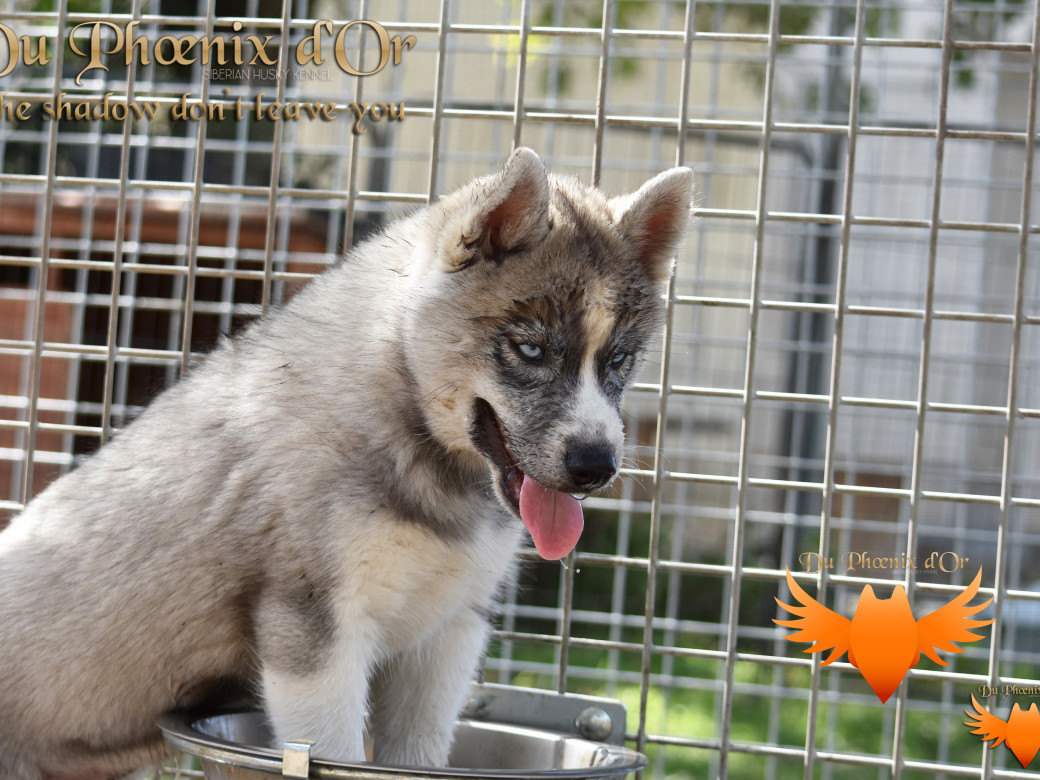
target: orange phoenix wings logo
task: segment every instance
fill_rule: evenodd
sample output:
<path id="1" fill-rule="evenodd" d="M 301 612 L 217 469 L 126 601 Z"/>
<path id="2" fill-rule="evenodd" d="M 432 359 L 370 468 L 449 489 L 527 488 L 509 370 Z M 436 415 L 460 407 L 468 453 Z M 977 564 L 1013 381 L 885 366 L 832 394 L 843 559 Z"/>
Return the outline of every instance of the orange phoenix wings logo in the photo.
<path id="1" fill-rule="evenodd" d="M 779 606 L 800 617 L 792 620 L 773 620 L 779 625 L 800 630 L 784 638 L 797 642 L 814 642 L 804 653 L 832 650 L 820 666 L 829 665 L 847 652 L 849 662 L 856 667 L 882 702 L 886 702 L 910 669 L 918 663 L 922 653 L 936 663 L 947 666 L 935 651 L 962 652 L 953 642 L 972 642 L 984 638 L 968 630 L 992 624 L 992 620 L 978 621 L 967 618 L 988 606 L 992 599 L 974 607 L 966 606 L 977 593 L 981 579 L 981 568 L 972 583 L 949 603 L 917 620 L 913 616 L 903 585 L 896 586 L 890 599 L 878 599 L 870 585 L 865 585 L 851 621 L 814 600 L 796 583 L 788 569 L 787 581 L 792 594 L 802 606 L 789 606 L 777 599 Z"/>
<path id="2" fill-rule="evenodd" d="M 1005 721 L 982 708 L 972 695 L 975 712 L 966 709 L 965 713 L 972 720 L 963 722 L 967 727 L 978 726 L 972 733 L 981 736 L 981 741 L 995 740 L 989 747 L 994 748 L 1003 743 L 1013 752 L 1023 768 L 1027 767 L 1040 749 L 1040 714 L 1036 703 L 1032 703 L 1028 710 L 1022 710 L 1018 703 L 1014 704 L 1010 717 Z"/>

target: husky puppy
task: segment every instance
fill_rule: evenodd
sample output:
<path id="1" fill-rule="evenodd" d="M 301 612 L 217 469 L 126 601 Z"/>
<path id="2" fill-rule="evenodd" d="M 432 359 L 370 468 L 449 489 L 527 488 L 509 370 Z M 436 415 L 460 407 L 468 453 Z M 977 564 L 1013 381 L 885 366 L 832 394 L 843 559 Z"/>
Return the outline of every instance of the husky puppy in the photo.
<path id="1" fill-rule="evenodd" d="M 265 706 L 277 740 L 311 738 L 316 757 L 363 761 L 365 733 L 372 737 L 377 762 L 440 766 L 447 761 L 454 723 L 488 635 L 488 618 L 527 530 L 541 556 L 556 560 L 574 548 L 584 524 L 577 497 L 608 485 L 616 475 L 624 441 L 619 409 L 626 384 L 663 319 L 662 295 L 674 250 L 690 218 L 694 176 L 683 167 L 658 175 L 633 194 L 611 199 L 575 180 L 548 176 L 535 152 L 518 148 L 499 173 L 479 179 L 360 245 L 278 311 L 227 342 L 95 455 L 37 496 L 0 536 L 0 779 L 108 778 L 154 763 L 165 755 L 155 718 L 172 709 L 222 706 L 231 692 L 248 692 Z"/>

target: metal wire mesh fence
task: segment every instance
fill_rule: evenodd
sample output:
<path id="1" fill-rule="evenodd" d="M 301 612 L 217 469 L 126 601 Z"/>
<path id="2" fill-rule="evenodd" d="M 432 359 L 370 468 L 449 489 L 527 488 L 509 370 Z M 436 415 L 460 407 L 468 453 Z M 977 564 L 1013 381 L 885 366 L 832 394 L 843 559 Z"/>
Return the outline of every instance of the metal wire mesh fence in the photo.
<path id="1" fill-rule="evenodd" d="M 620 697 L 630 704 L 629 738 L 651 756 L 650 777 L 1029 777 L 1008 750 L 989 750 L 961 723 L 972 694 L 1006 717 L 1013 699 L 1028 707 L 1040 669 L 1040 299 L 1033 178 L 1040 15 L 1030 0 L 838 0 L 754 3 L 647 0 L 500 0 L 486 3 L 416 0 L 388 2 L 91 0 L 70 4 L 0 0 L 0 55 L 8 51 L 0 86 L 0 507 L 7 515 L 97 447 L 218 340 L 284 300 L 346 248 L 392 218 L 499 164 L 517 143 L 534 147 L 557 172 L 571 172 L 617 193 L 676 163 L 699 173 L 697 220 L 679 254 L 668 323 L 655 358 L 628 396 L 628 467 L 610 495 L 588 500 L 586 535 L 564 566 L 529 561 L 505 608 L 485 668 L 487 679 Z M 993 625 L 944 667 L 923 660 L 884 704 L 846 660 L 821 668 L 777 627 L 787 568 L 821 601 L 850 616 L 862 587 L 904 584 L 916 614 L 950 600 L 980 569 Z M 226 40 L 226 56 L 177 60 L 176 39 Z M 84 56 L 93 34 L 106 54 L 97 64 Z M 1018 685 L 1020 696 L 983 694 Z"/>

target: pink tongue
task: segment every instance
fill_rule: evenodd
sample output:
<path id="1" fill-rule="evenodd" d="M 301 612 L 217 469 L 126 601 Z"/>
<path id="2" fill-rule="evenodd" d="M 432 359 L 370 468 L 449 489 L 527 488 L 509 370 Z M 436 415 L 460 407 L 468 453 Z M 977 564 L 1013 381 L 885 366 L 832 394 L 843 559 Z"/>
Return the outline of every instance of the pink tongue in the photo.
<path id="1" fill-rule="evenodd" d="M 531 535 L 538 553 L 547 560 L 555 560 L 566 556 L 575 546 L 583 530 L 583 514 L 579 501 L 572 496 L 544 487 L 526 474 L 520 492 L 519 506 L 521 518 Z"/>

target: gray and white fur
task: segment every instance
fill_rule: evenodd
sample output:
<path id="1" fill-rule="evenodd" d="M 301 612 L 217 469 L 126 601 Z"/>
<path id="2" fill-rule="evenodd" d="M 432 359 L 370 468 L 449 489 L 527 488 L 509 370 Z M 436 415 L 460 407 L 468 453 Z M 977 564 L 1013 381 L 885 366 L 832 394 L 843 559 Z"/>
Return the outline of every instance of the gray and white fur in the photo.
<path id="1" fill-rule="evenodd" d="M 365 733 L 371 737 L 377 762 L 439 766 L 447 760 L 455 718 L 485 644 L 498 590 L 511 577 L 526 523 L 547 558 L 566 554 L 581 527 L 571 496 L 602 488 L 616 476 L 623 443 L 620 406 L 625 385 L 661 323 L 663 287 L 692 206 L 693 173 L 682 167 L 658 175 L 632 195 L 612 199 L 574 180 L 548 176 L 535 152 L 518 148 L 499 172 L 475 181 L 361 244 L 284 306 L 223 345 L 82 465 L 41 492 L 0 536 L 0 779 L 111 778 L 163 759 L 165 752 L 155 719 L 169 710 L 221 706 L 245 694 L 263 703 L 278 739 L 309 738 L 318 757 L 363 761 Z"/>

